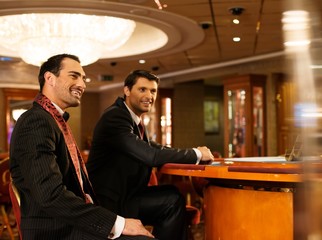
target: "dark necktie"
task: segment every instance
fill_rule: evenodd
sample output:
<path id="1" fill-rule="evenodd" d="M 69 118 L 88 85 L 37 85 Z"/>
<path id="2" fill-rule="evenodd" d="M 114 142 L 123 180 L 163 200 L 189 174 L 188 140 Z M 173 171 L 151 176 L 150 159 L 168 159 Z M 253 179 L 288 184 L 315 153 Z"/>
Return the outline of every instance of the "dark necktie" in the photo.
<path id="1" fill-rule="evenodd" d="M 64 112 L 62 118 L 63 116 L 63 119 L 67 122 L 70 116 L 68 112 Z"/>
<path id="2" fill-rule="evenodd" d="M 141 121 L 138 125 L 138 126 L 140 132 L 140 136 L 142 140 L 144 136 L 144 127 Z"/>

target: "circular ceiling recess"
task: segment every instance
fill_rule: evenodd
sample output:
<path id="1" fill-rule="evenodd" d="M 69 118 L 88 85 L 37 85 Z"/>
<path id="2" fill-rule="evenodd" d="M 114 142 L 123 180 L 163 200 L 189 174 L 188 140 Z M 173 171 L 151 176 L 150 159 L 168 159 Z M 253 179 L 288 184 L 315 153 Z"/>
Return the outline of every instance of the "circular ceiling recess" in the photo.
<path id="1" fill-rule="evenodd" d="M 74 1 L 67 0 L 45 1 L 29 1 L 21 0 L 19 1 L 11 0 L 9 1 L 1 1 L 0 12 L 0 16 L 28 13 L 79 13 L 91 15 L 96 15 L 109 16 L 129 19 L 136 21 L 136 26 L 132 35 L 126 43 L 116 50 L 102 52 L 101 59 L 118 59 L 125 58 L 129 59 L 144 58 L 145 56 L 154 57 L 167 55 L 192 48 L 202 42 L 204 38 L 204 32 L 197 23 L 188 18 L 162 10 L 127 3 L 131 1 L 111 2 L 94 0 Z M 11 57 L 19 57 L 16 52 L 0 46 L 0 55 Z M 79 26 L 79 31 L 82 31 L 82 26 Z"/>

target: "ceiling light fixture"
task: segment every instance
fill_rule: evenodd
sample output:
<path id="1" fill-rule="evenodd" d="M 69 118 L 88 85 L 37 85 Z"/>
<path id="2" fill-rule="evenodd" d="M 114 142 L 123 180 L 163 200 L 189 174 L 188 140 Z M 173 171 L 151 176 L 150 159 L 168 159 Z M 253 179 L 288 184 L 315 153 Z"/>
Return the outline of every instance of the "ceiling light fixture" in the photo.
<path id="1" fill-rule="evenodd" d="M 234 18 L 232 22 L 237 25 L 238 24 L 241 22 L 236 18 L 235 19 Z"/>
<path id="2" fill-rule="evenodd" d="M 234 16 L 235 16 L 232 22 L 237 25 L 237 24 L 241 23 L 240 22 L 238 18 L 244 11 L 245 9 L 241 7 L 233 7 L 229 9 L 230 13 Z"/>
<path id="3" fill-rule="evenodd" d="M 233 7 L 228 10 L 232 13 L 232 15 L 238 16 L 241 15 L 244 11 L 245 9 L 242 7 Z"/>
<path id="4" fill-rule="evenodd" d="M 15 0 L 3 0 L 0 5 L 0 16 L 8 16 L 21 14 L 40 13 L 76 13 L 88 15 L 116 17 L 135 21 L 135 28 L 130 38 L 120 47 L 112 51 L 105 50 L 105 48 L 100 50 L 101 57 L 99 58 L 98 65 L 104 67 L 108 63 L 113 61 L 119 63 L 126 61 L 136 61 L 139 59 L 150 59 L 173 54 L 193 48 L 203 42 L 205 37 L 205 31 L 201 28 L 199 24 L 189 18 L 180 15 L 150 7 L 142 6 L 146 4 L 131 4 L 146 1 L 148 0 L 129 0 L 107 1 L 96 0 L 94 1 L 86 0 L 82 1 L 68 0 L 50 0 L 46 1 L 32 0 L 27 1 Z M 4 47 L 0 42 L 0 57 L 11 57 L 16 64 L 14 66 L 19 65 L 19 69 L 26 67 L 23 61 L 19 62 L 21 57 L 16 49 L 14 50 Z M 96 28 L 96 33 L 103 30 L 95 25 L 97 24 L 90 24 L 78 22 L 72 30 L 79 33 L 76 37 L 78 42 L 85 31 L 92 28 Z M 101 84 L 96 84 L 96 80 L 88 85 L 88 91 L 103 91 L 112 87 L 119 86 L 116 84 L 109 85 Z M 27 84 L 16 78 L 15 83 L 0 83 L 1 86 L 16 87 L 26 86 L 28 88 L 38 89 L 36 83 Z M 10 36 L 4 37 L 4 28 L 0 25 L 0 41 L 4 39 L 7 43 L 12 40 Z M 92 74 L 93 69 L 91 66 L 84 69 L 92 80 L 97 79 L 97 75 Z M 79 55 L 84 51 L 90 52 L 83 44 L 81 49 L 76 55 L 80 57 L 83 65 L 84 61 Z M 25 32 L 24 28 L 17 31 L 14 26 L 10 26 L 8 31 L 15 31 L 20 34 Z M 49 46 L 47 40 L 44 52 Z M 35 51 L 29 55 L 39 55 Z M 109 45 L 104 42 L 104 47 Z M 63 24 L 69 24 L 68 20 Z M 88 38 L 92 34 L 87 34 Z M 36 45 L 36 41 L 31 41 Z"/>
<path id="5" fill-rule="evenodd" d="M 158 0 L 154 0 L 154 1 L 158 7 L 159 10 L 162 10 L 163 8 L 163 7 L 160 1 Z"/>
<path id="6" fill-rule="evenodd" d="M 98 60 L 104 51 L 112 51 L 122 46 L 131 37 L 136 25 L 134 21 L 126 19 L 106 16 L 65 13 L 28 13 L 30 14 L 9 15 L 0 17 L 0 46 L 15 52 L 27 63 L 38 66 L 43 62 L 47 60 L 50 56 L 61 53 L 67 53 L 77 55 L 80 59 L 83 66 L 88 65 Z"/>

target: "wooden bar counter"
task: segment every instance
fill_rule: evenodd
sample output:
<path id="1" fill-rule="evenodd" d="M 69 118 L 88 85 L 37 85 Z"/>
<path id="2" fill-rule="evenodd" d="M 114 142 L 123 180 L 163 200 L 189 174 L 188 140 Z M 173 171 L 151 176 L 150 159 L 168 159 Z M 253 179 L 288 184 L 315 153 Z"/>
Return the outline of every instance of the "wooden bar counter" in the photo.
<path id="1" fill-rule="evenodd" d="M 303 207 L 300 196 L 304 178 L 308 174 L 303 174 L 305 168 L 303 163 L 299 162 L 261 162 L 233 161 L 222 159 L 218 159 L 211 165 L 166 164 L 159 170 L 164 174 L 199 177 L 205 178 L 209 183 L 203 188 L 205 219 L 205 240 L 282 240 L 305 239 L 303 236 L 303 219 L 300 219 L 305 210 Z M 321 160 L 312 162 L 314 171 L 312 174 L 316 178 L 321 178 L 322 166 Z"/>

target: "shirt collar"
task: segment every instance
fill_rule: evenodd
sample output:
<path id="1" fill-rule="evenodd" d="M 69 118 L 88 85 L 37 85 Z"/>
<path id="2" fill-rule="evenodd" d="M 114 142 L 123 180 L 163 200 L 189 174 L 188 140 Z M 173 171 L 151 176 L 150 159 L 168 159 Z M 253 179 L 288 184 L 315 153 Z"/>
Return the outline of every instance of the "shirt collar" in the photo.
<path id="1" fill-rule="evenodd" d="M 125 107 L 126 106 L 130 113 L 132 118 L 137 125 L 140 123 L 141 119 L 141 118 L 134 113 L 127 105 L 124 100 Z"/>
<path id="2" fill-rule="evenodd" d="M 64 112 L 58 105 L 53 102 L 52 103 L 61 115 L 65 114 L 64 113 Z"/>

